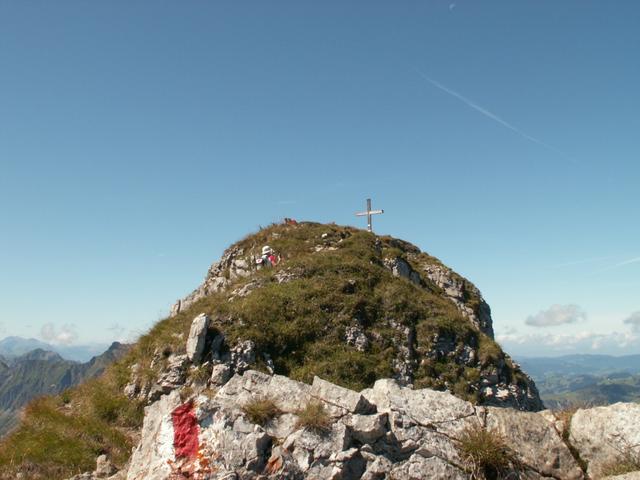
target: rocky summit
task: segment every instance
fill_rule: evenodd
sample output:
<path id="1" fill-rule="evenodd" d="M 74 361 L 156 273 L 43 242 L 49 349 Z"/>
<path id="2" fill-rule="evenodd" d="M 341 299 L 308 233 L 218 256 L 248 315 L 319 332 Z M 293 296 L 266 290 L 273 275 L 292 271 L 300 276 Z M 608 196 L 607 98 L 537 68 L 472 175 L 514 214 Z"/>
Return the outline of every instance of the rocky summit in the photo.
<path id="1" fill-rule="evenodd" d="M 239 373 L 253 364 L 261 364 L 267 371 L 310 382 L 315 374 L 352 388 L 371 386 L 376 379 L 391 377 L 403 385 L 448 390 L 461 397 L 489 405 L 508 406 L 522 410 L 539 410 L 543 408 L 533 381 L 494 342 L 490 307 L 473 284 L 410 243 L 389 237 L 381 237 L 355 229 L 333 225 L 297 224 L 270 227 L 232 246 L 211 266 L 203 283 L 189 295 L 175 303 L 171 310 L 172 317 L 187 320 L 200 313 L 207 313 L 226 348 L 217 358 L 209 348 L 207 360 L 220 372 Z M 266 244 L 281 257 L 276 267 L 257 270 L 255 261 Z"/>
<path id="2" fill-rule="evenodd" d="M 577 479 L 597 478 L 640 470 L 640 404 L 621 404 L 584 410 L 556 412 L 545 410 L 533 382 L 494 341 L 491 311 L 477 287 L 410 243 L 344 226 L 289 222 L 264 228 L 231 246 L 209 270 L 203 284 L 174 305 L 168 318 L 158 323 L 101 377 L 55 396 L 38 399 L 25 409 L 21 425 L 0 446 L 0 478 L 149 480 L 204 479 L 456 479 L 532 478 Z M 264 251 L 272 258 L 261 262 Z"/>

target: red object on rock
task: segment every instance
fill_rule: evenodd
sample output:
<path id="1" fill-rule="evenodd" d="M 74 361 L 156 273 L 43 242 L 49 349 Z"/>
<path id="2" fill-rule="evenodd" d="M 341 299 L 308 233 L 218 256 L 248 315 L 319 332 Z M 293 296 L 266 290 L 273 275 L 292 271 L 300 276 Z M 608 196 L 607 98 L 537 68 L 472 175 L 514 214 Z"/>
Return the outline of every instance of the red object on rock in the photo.
<path id="1" fill-rule="evenodd" d="M 172 419 L 174 431 L 174 449 L 176 458 L 189 458 L 196 457 L 198 452 L 199 444 L 198 436 L 199 432 L 199 427 L 192 402 L 188 402 L 174 409 L 172 413 Z"/>

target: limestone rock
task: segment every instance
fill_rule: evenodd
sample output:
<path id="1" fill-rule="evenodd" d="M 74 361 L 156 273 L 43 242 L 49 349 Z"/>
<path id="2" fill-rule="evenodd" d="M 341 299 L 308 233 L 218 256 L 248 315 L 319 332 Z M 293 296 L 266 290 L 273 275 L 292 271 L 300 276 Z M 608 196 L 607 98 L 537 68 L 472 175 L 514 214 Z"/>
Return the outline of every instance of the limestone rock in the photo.
<path id="1" fill-rule="evenodd" d="M 452 465 L 439 457 L 424 457 L 418 454 L 413 454 L 407 461 L 403 462 L 396 466 L 391 470 L 391 478 L 396 478 L 410 480 L 436 479 L 449 480 L 467 480 L 468 478 L 464 471 Z"/>
<path id="2" fill-rule="evenodd" d="M 318 377 L 314 377 L 313 383 L 311 389 L 311 395 L 323 401 L 336 406 L 342 408 L 351 413 L 369 413 L 375 411 L 375 407 L 369 403 L 363 395 L 323 380 Z"/>
<path id="3" fill-rule="evenodd" d="M 389 269 L 394 276 L 405 278 L 415 284 L 419 286 L 421 282 L 420 275 L 411 268 L 411 266 L 403 259 L 398 257 L 396 258 L 385 258 L 384 263 L 385 267 Z"/>
<path id="4" fill-rule="evenodd" d="M 597 477 L 601 472 L 603 467 L 609 463 L 614 463 L 620 459 L 628 452 L 640 459 L 640 403 L 617 403 L 612 405 L 587 409 L 579 409 L 572 417 L 570 423 L 570 441 L 578 450 L 582 459 L 588 463 L 588 471 L 591 476 Z"/>
<path id="5" fill-rule="evenodd" d="M 348 326 L 345 331 L 345 340 L 348 345 L 352 345 L 359 351 L 363 352 L 367 349 L 369 345 L 369 341 L 362 327 L 358 326 Z"/>
<path id="6" fill-rule="evenodd" d="M 139 444 L 132 454 L 130 467 L 127 474 L 127 480 L 167 480 L 171 474 L 171 469 L 167 461 L 174 460 L 173 444 L 174 440 L 171 412 L 181 404 L 178 391 L 173 391 L 170 395 L 163 396 L 156 402 L 145 408 L 145 415 Z"/>
<path id="7" fill-rule="evenodd" d="M 360 442 L 364 444 L 369 444 L 373 443 L 387 431 L 388 413 L 377 413 L 379 414 L 363 415 L 354 414 L 345 419 L 345 424 L 351 428 L 353 437 Z"/>
<path id="8" fill-rule="evenodd" d="M 171 307 L 170 316 L 174 316 L 186 310 L 199 300 L 213 293 L 218 292 L 226 288 L 232 280 L 248 276 L 252 271 L 253 267 L 253 263 L 250 255 L 245 255 L 244 249 L 233 246 L 224 252 L 220 260 L 211 265 L 203 283 L 190 294 L 184 298 L 179 300 Z"/>
<path id="9" fill-rule="evenodd" d="M 113 464 L 109 461 L 106 455 L 100 455 L 96 460 L 96 469 L 94 473 L 96 478 L 106 478 L 111 476 L 115 474 L 117 470 Z"/>
<path id="10" fill-rule="evenodd" d="M 483 299 L 478 289 L 443 265 L 433 264 L 423 265 L 423 274 L 438 287 L 443 290 L 444 294 L 453 302 L 461 313 L 465 316 L 482 332 L 488 335 L 489 337 L 494 338 L 490 307 Z M 476 310 L 467 305 L 465 300 L 469 292 L 480 298 L 480 302 Z"/>
<path id="11" fill-rule="evenodd" d="M 145 417 L 140 443 L 133 454 L 127 480 L 168 480 L 189 474 L 194 478 L 284 480 L 313 479 L 468 479 L 467 466 L 459 450 L 459 441 L 469 428 L 485 428 L 501 437 L 519 461 L 523 478 L 535 479 L 580 480 L 585 477 L 557 430 L 555 417 L 548 412 L 535 413 L 495 407 L 476 407 L 447 393 L 426 389 L 414 390 L 389 379 L 379 380 L 371 389 L 355 392 L 316 378 L 311 386 L 285 377 L 248 370 L 241 375 L 236 373 L 215 395 L 199 395 L 194 398 L 192 407 L 197 424 L 198 455 L 192 458 L 176 458 L 172 413 L 184 409 L 177 389 L 145 409 Z M 637 442 L 637 425 L 640 420 L 640 404 L 619 404 L 615 406 L 578 411 L 571 425 L 571 435 L 580 454 L 591 462 L 597 479 L 597 455 L 605 451 L 609 441 Z M 328 432 L 317 432 L 298 425 L 297 412 L 309 401 L 321 401 L 334 419 Z M 242 411 L 242 405 L 256 398 L 270 398 L 281 412 L 264 425 L 253 424 Z"/>
<path id="12" fill-rule="evenodd" d="M 225 384 L 231 376 L 231 369 L 229 365 L 225 364 L 215 364 L 212 368 L 212 372 L 210 380 L 213 386 L 221 386 Z"/>
<path id="13" fill-rule="evenodd" d="M 448 433 L 455 433 L 468 425 L 466 419 L 471 422 L 476 422 L 475 410 L 472 404 L 456 397 L 447 392 L 441 392 L 428 389 L 414 390 L 402 387 L 395 381 L 389 379 L 377 380 L 372 389 L 363 390 L 362 394 L 370 402 L 376 405 L 379 412 L 395 412 L 405 417 L 408 422 L 428 428 L 435 427 Z M 390 420 L 393 429 L 393 422 Z"/>
<path id="14" fill-rule="evenodd" d="M 246 340 L 238 343 L 237 345 L 230 349 L 230 363 L 234 372 L 238 373 L 242 373 L 255 363 L 256 359 L 255 344 L 252 340 Z"/>
<path id="15" fill-rule="evenodd" d="M 186 353 L 189 360 L 190 361 L 195 364 L 200 363 L 204 351 L 207 331 L 209 326 L 210 320 L 206 314 L 202 313 L 193 319 L 186 345 Z"/>
<path id="16" fill-rule="evenodd" d="M 632 472 L 625 474 L 613 476 L 602 477 L 602 480 L 640 480 L 640 471 L 636 472 Z"/>
<path id="17" fill-rule="evenodd" d="M 173 355 L 173 354 L 168 357 L 166 366 L 159 375 L 157 384 L 151 390 L 149 394 L 149 399 L 154 402 L 160 395 L 165 394 L 183 385 L 186 378 L 188 359 L 187 355 Z"/>
<path id="18" fill-rule="evenodd" d="M 569 480 L 580 480 L 584 477 L 582 471 L 558 433 L 544 416 L 534 412 L 519 412 L 511 409 L 486 407 L 486 429 L 501 435 L 507 441 L 508 445 L 512 445 L 523 463 L 542 475 Z"/>

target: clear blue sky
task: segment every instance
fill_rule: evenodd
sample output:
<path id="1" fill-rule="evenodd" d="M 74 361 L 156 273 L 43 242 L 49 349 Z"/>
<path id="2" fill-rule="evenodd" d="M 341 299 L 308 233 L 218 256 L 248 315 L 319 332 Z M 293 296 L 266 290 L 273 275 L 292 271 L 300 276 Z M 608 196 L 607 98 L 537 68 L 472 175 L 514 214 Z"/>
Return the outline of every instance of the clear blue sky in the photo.
<path id="1" fill-rule="evenodd" d="M 303 1 L 79 1 L 4 1 L 0 8 L 0 335 L 33 336 L 56 342 L 104 342 L 137 334 L 165 315 L 171 303 L 197 286 L 226 245 L 283 216 L 364 226 L 353 214 L 369 195 L 387 213 L 376 219 L 376 231 L 410 240 L 475 282 L 493 308 L 495 328 L 504 346 L 515 355 L 575 351 L 640 352 L 640 284 L 639 163 L 640 123 L 640 3 L 636 1 Z"/>

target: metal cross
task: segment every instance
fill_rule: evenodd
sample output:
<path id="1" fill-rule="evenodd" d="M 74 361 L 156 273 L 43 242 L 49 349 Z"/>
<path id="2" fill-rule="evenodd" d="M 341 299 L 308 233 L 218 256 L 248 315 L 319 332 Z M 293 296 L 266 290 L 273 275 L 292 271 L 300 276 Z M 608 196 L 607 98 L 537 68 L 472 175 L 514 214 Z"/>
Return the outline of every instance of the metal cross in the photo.
<path id="1" fill-rule="evenodd" d="M 356 216 L 367 216 L 367 224 L 368 222 L 367 228 L 369 232 L 372 232 L 372 215 L 385 213 L 384 212 L 384 210 L 372 210 L 371 207 L 371 199 L 367 199 L 367 210 L 364 212 L 360 212 L 356 213 Z"/>

